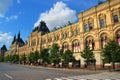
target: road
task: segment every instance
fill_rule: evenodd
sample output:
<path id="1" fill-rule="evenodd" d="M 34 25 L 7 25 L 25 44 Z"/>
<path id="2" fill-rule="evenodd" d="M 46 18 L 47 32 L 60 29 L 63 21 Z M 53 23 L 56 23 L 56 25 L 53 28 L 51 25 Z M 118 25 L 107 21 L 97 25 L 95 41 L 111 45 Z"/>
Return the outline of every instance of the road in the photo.
<path id="1" fill-rule="evenodd" d="M 109 78 L 113 79 L 112 78 L 120 80 L 120 76 L 119 74 L 104 72 L 106 73 L 102 72 L 88 71 L 82 71 L 78 69 L 78 71 L 76 70 L 60 69 L 49 68 L 37 67 L 38 68 L 34 67 L 25 66 L 10 64 L 4 63 L 0 63 L 0 80 L 82 80 L 84 78 L 86 80 L 86 78 L 93 78 L 93 76 L 97 78 L 103 79 L 101 78 L 100 77 L 102 76 L 106 76 L 103 78 Z M 108 77 L 106 75 L 107 73 Z M 115 75 L 117 74 L 117 76 Z M 98 77 L 96 76 L 100 76 Z M 116 76 L 113 76 L 114 75 Z"/>

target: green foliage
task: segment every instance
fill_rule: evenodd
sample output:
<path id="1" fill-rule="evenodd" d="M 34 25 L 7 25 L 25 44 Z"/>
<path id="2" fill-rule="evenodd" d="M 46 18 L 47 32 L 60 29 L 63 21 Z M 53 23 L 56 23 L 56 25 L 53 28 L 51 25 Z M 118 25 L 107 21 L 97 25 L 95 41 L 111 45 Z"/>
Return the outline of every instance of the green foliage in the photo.
<path id="1" fill-rule="evenodd" d="M 84 50 L 83 51 L 82 53 L 81 51 L 81 57 L 83 57 L 84 58 L 86 63 L 89 64 L 87 63 L 95 61 L 94 55 L 92 49 L 91 51 L 90 47 L 86 46 Z"/>
<path id="2" fill-rule="evenodd" d="M 110 42 L 108 42 L 108 45 L 107 43 L 102 51 L 105 62 L 109 62 L 107 63 L 114 62 L 112 63 L 116 62 L 120 62 L 120 45 L 114 40 L 110 40 Z"/>
<path id="3" fill-rule="evenodd" d="M 45 49 L 41 50 L 40 55 L 40 59 L 42 59 L 43 63 L 48 62 L 46 63 L 50 63 L 48 50 L 46 47 Z"/>
<path id="4" fill-rule="evenodd" d="M 14 54 L 13 56 L 12 54 L 12 61 L 15 63 L 19 61 L 19 55 L 18 54 Z"/>
<path id="5" fill-rule="evenodd" d="M 65 63 L 73 62 L 75 59 L 73 56 L 72 52 L 70 50 L 66 50 L 63 54 L 62 56 Z"/>
<path id="6" fill-rule="evenodd" d="M 58 64 L 59 63 L 61 59 L 60 58 L 60 53 L 58 44 L 54 43 L 51 48 L 50 52 L 50 56 L 51 62 L 56 63 L 54 64 Z"/>
<path id="7" fill-rule="evenodd" d="M 31 62 L 34 61 L 34 53 L 31 52 L 28 56 L 28 60 Z"/>
<path id="8" fill-rule="evenodd" d="M 37 62 L 37 61 L 39 58 L 39 52 L 37 51 L 35 51 L 33 55 L 33 60 Z"/>
<path id="9" fill-rule="evenodd" d="M 4 61 L 4 57 L 2 56 L 0 56 L 0 62 L 3 62 Z"/>
<path id="10" fill-rule="evenodd" d="M 6 57 L 5 55 L 4 61 L 8 62 L 9 60 L 10 62 L 10 56 L 8 54 Z"/>
<path id="11" fill-rule="evenodd" d="M 4 61 L 8 62 L 9 61 L 15 63 L 19 62 L 19 55 L 18 54 L 15 54 L 11 55 L 7 55 L 4 59 Z"/>
<path id="12" fill-rule="evenodd" d="M 23 54 L 20 58 L 20 62 L 25 62 L 26 60 L 27 59 L 25 54 Z"/>
<path id="13" fill-rule="evenodd" d="M 35 53 L 31 52 L 28 56 L 28 60 L 31 62 L 32 62 L 36 61 L 36 63 L 39 58 L 39 52 L 37 51 L 33 52 Z"/>

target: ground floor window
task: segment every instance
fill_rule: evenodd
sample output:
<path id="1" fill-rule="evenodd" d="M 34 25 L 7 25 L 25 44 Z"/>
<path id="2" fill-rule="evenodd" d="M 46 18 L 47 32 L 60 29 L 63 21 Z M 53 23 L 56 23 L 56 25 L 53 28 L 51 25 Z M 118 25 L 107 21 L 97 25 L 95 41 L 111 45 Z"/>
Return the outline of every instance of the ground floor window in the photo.
<path id="1" fill-rule="evenodd" d="M 106 37 L 102 37 L 101 40 L 101 46 L 103 49 L 108 42 L 108 40 L 107 35 Z"/>
<path id="2" fill-rule="evenodd" d="M 117 37 L 117 41 L 120 46 L 120 34 L 115 35 L 117 36 L 116 39 Z"/>

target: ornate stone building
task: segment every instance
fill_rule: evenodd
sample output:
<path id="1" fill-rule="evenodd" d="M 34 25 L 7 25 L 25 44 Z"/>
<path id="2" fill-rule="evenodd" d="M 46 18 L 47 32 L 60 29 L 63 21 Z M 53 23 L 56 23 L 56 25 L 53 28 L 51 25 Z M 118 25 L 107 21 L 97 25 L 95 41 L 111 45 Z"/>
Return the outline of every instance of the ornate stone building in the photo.
<path id="1" fill-rule="evenodd" d="M 104 48 L 104 45 L 111 39 L 116 39 L 120 45 L 120 0 L 109 0 L 105 2 L 89 9 L 78 14 L 78 22 L 56 30 L 51 32 L 49 32 L 49 30 L 44 22 L 42 21 L 38 27 L 36 27 L 30 35 L 28 39 L 28 43 L 22 47 L 18 46 L 18 48 L 17 52 L 19 55 L 23 54 L 27 54 L 31 52 L 36 50 L 40 51 L 43 48 L 50 48 L 53 43 L 58 43 L 61 49 L 65 50 L 70 49 L 72 52 L 73 50 L 73 55 L 75 56 L 76 60 L 80 60 L 81 65 L 85 64 L 84 63 L 84 59 L 80 56 L 80 52 L 83 51 L 83 50 L 85 46 L 89 46 L 93 51 L 96 59 L 96 63 L 97 67 L 101 67 L 101 66 L 103 63 L 101 53 L 102 48 Z M 15 49 L 11 47 L 10 51 Z M 13 46 L 13 45 L 14 44 L 10 45 Z"/>

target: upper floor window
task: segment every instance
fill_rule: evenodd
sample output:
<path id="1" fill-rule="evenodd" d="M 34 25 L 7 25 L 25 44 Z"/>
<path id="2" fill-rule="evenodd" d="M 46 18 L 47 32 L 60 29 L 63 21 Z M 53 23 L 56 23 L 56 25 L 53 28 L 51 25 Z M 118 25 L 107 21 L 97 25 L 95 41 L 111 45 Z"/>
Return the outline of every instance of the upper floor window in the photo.
<path id="1" fill-rule="evenodd" d="M 78 30 L 76 28 L 75 32 L 76 30 L 76 35 L 78 35 Z"/>
<path id="2" fill-rule="evenodd" d="M 93 24 L 91 22 L 89 25 L 89 29 L 92 30 L 93 28 Z"/>
<path id="3" fill-rule="evenodd" d="M 31 45 L 31 46 L 35 46 L 36 44 L 36 39 L 33 39 Z"/>
<path id="4" fill-rule="evenodd" d="M 115 15 L 113 16 L 114 22 L 115 23 L 119 22 L 118 17 L 118 15 Z"/>
<path id="5" fill-rule="evenodd" d="M 62 34 L 62 38 L 64 38 L 64 34 Z"/>
<path id="6" fill-rule="evenodd" d="M 103 27 L 105 26 L 105 22 L 104 19 L 101 19 L 100 22 L 100 26 Z"/>
<path id="7" fill-rule="evenodd" d="M 72 31 L 72 36 L 74 36 L 74 31 Z"/>
<path id="8" fill-rule="evenodd" d="M 48 38 L 48 42 L 52 42 L 52 38 Z"/>
<path id="9" fill-rule="evenodd" d="M 87 32 L 88 31 L 88 27 L 87 23 L 84 27 L 84 31 Z"/>
<path id="10" fill-rule="evenodd" d="M 65 38 L 69 37 L 68 36 L 67 32 L 66 34 L 65 32 Z"/>

